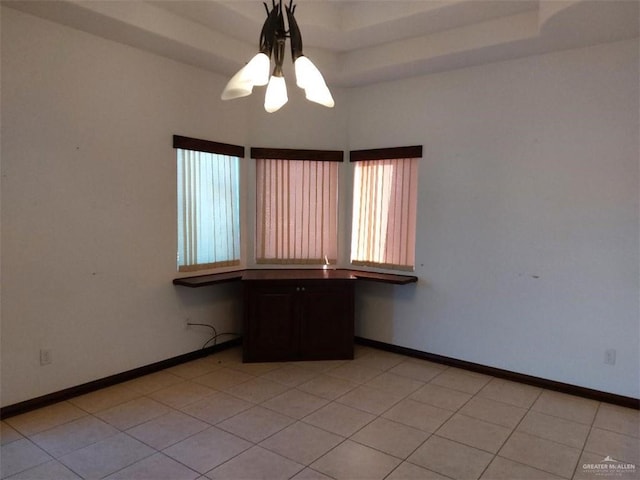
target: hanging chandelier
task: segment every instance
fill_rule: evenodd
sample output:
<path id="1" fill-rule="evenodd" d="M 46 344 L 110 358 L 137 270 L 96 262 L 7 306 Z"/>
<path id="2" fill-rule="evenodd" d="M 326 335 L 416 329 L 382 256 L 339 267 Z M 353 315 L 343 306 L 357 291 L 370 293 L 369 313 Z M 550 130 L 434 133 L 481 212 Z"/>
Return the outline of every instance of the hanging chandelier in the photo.
<path id="1" fill-rule="evenodd" d="M 230 79 L 221 95 L 222 100 L 229 100 L 244 97 L 251 94 L 254 86 L 267 86 L 264 105 L 265 110 L 270 113 L 277 111 L 288 101 L 287 91 L 283 71 L 285 45 L 286 39 L 290 38 L 291 54 L 295 72 L 297 86 L 304 90 L 306 99 L 330 108 L 334 107 L 335 103 L 322 75 L 315 65 L 303 54 L 302 37 L 294 15 L 296 7 L 291 0 L 289 6 L 285 6 L 289 30 L 285 30 L 284 18 L 282 11 L 282 0 L 277 4 L 272 0 L 272 10 L 264 3 L 267 13 L 267 17 L 261 30 L 259 52 L 242 68 Z M 269 78 L 272 54 L 275 66 Z"/>

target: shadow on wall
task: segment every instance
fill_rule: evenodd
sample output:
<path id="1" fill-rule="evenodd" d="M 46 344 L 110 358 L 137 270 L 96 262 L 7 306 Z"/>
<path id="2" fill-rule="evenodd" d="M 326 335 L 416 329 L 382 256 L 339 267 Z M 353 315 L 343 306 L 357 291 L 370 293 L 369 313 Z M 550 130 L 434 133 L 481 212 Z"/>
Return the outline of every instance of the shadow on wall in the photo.
<path id="1" fill-rule="evenodd" d="M 191 331 L 200 338 L 205 334 L 211 334 L 212 330 L 202 327 L 187 327 L 185 322 L 209 325 L 215 328 L 215 332 L 220 336 L 216 342 L 220 343 L 234 339 L 238 335 L 221 335 L 227 333 L 242 334 L 243 307 L 242 300 L 242 286 L 240 282 L 235 282 L 197 288 L 187 288 L 175 285 L 174 289 L 180 310 L 180 326 Z"/>
<path id="2" fill-rule="evenodd" d="M 388 342 L 394 338 L 394 322 L 400 320 L 397 316 L 397 312 L 403 309 L 405 304 L 414 304 L 417 291 L 417 282 L 405 285 L 394 285 L 372 282 L 356 282 L 355 309 L 355 335 L 370 339 Z"/>

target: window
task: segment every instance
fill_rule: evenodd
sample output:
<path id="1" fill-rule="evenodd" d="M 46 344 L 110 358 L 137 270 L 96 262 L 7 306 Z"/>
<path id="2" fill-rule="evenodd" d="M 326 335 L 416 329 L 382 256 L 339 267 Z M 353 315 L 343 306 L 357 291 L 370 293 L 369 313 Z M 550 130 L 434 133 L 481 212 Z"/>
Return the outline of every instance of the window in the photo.
<path id="1" fill-rule="evenodd" d="M 343 151 L 327 151 L 253 148 L 250 155 L 256 159 L 256 263 L 261 264 L 316 264 L 337 263 L 338 162 L 342 161 Z"/>
<path id="2" fill-rule="evenodd" d="M 240 236 L 239 165 L 240 157 L 244 157 L 244 148 L 236 146 L 178 136 L 174 136 L 174 147 L 177 151 L 178 265 L 178 271 L 193 271 L 240 264 Z"/>
<path id="3" fill-rule="evenodd" d="M 422 146 L 385 149 L 351 151 L 351 161 L 355 162 L 354 177 L 351 258 L 351 263 L 355 265 L 379 267 L 402 270 L 413 270 L 415 262 L 415 251 L 418 159 L 422 156 Z"/>

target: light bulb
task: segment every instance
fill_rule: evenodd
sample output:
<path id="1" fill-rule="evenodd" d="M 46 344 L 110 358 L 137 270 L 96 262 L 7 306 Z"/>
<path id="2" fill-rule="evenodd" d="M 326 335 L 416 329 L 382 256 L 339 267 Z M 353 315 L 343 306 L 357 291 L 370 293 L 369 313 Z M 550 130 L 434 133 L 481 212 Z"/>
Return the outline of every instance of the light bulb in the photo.
<path id="1" fill-rule="evenodd" d="M 325 106 L 330 108 L 334 107 L 335 103 L 321 73 L 313 63 L 306 56 L 299 56 L 294 63 L 297 85 L 305 90 L 306 98 L 311 101 Z"/>
<path id="2" fill-rule="evenodd" d="M 287 103 L 288 99 L 284 77 L 280 76 L 272 75 L 267 87 L 265 98 L 264 107 L 267 112 L 272 113 L 280 109 L 283 105 Z"/>
<path id="3" fill-rule="evenodd" d="M 267 85 L 269 80 L 270 64 L 270 59 L 265 53 L 259 53 L 254 56 L 246 66 L 247 72 L 249 77 L 253 83 L 254 86 L 260 86 Z"/>
<path id="4" fill-rule="evenodd" d="M 230 79 L 221 95 L 222 100 L 227 100 L 244 97 L 251 94 L 254 85 L 266 85 L 269 78 L 270 59 L 265 53 L 258 53 Z"/>

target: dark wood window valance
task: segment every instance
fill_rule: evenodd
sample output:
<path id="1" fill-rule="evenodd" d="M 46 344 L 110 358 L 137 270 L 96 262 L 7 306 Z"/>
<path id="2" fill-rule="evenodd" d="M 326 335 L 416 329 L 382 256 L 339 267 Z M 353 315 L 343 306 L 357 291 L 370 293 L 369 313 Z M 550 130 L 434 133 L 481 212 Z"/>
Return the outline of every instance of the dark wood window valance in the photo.
<path id="1" fill-rule="evenodd" d="M 177 148 L 211 153 L 238 157 L 243 158 L 245 150 L 244 147 L 230 144 L 222 143 L 206 140 L 191 138 L 178 135 L 173 135 L 173 148 Z"/>
<path id="2" fill-rule="evenodd" d="M 350 162 L 373 160 L 398 159 L 405 158 L 421 158 L 423 149 L 422 145 L 418 145 L 412 146 L 390 148 L 386 148 L 362 150 L 350 151 Z"/>
<path id="3" fill-rule="evenodd" d="M 343 162 L 344 151 L 332 150 L 315 150 L 293 149 L 271 148 L 251 148 L 250 154 L 252 159 L 267 159 L 290 160 L 328 161 L 333 162 Z"/>

